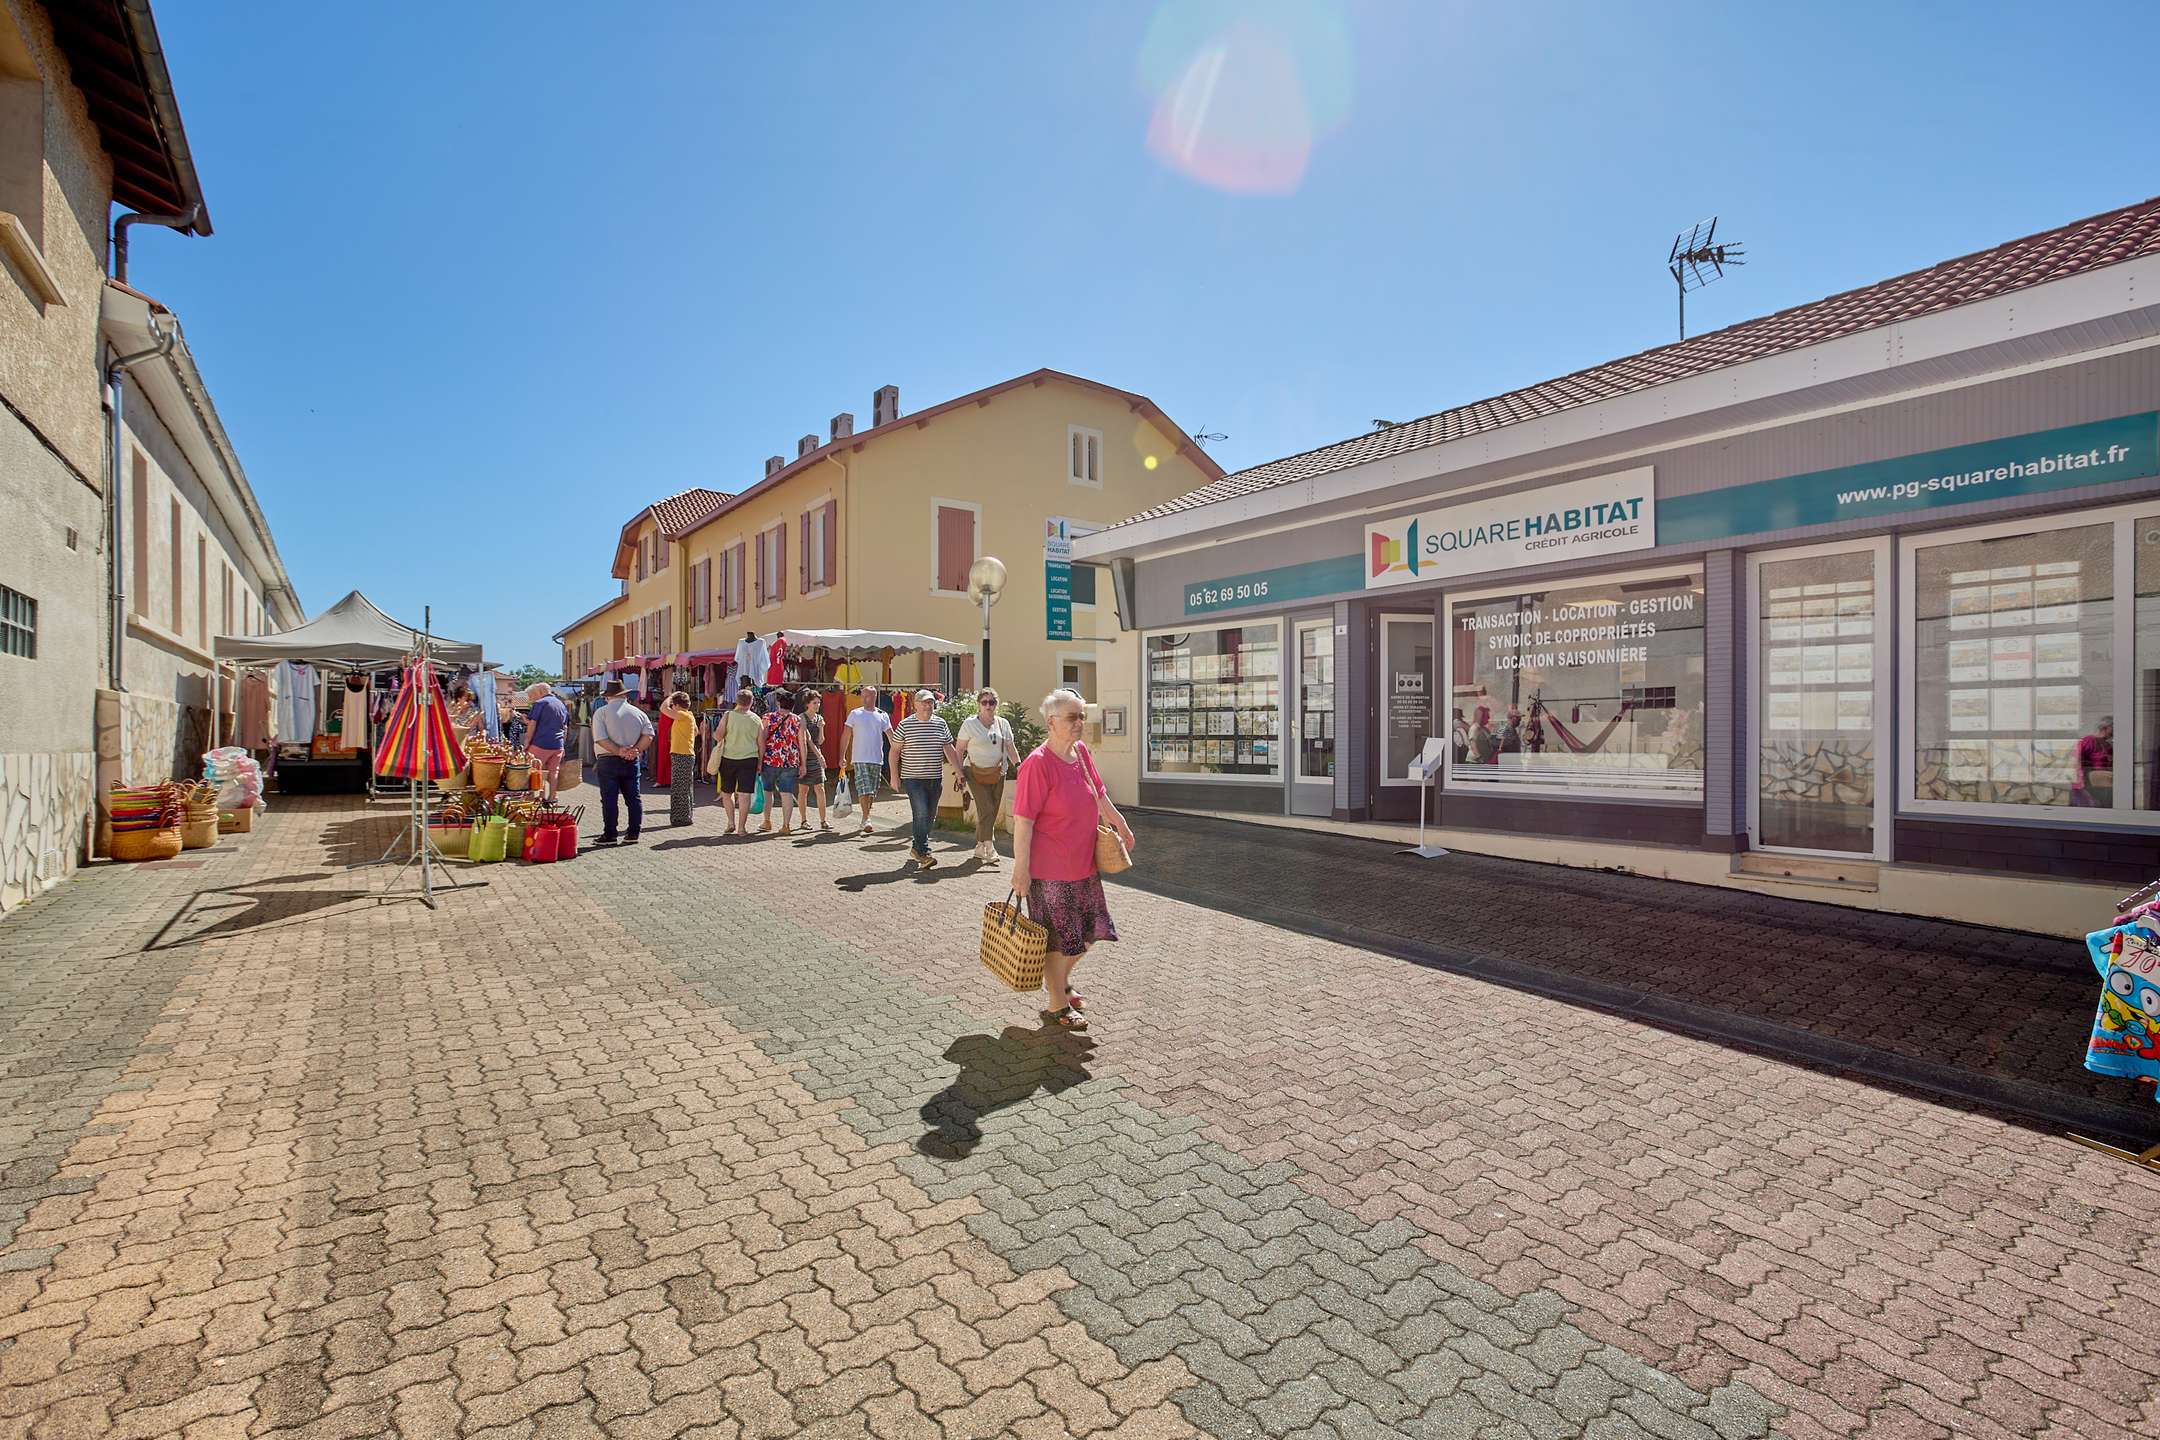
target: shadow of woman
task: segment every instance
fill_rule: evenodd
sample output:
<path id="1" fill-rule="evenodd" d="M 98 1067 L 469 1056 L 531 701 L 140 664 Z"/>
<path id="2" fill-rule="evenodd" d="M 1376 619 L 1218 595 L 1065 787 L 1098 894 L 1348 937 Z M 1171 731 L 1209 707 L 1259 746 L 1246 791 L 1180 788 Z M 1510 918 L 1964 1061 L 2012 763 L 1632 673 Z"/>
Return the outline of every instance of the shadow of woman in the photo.
<path id="1" fill-rule="evenodd" d="M 1000 1035 L 975 1034 L 958 1038 L 942 1056 L 961 1068 L 956 1078 L 921 1107 L 920 1114 L 927 1128 L 915 1146 L 925 1156 L 948 1161 L 967 1157 L 982 1139 L 981 1119 L 992 1112 L 1017 1104 L 1039 1092 L 1056 1095 L 1091 1078 L 1086 1065 L 1094 1057 L 1095 1044 L 1088 1034 L 1009 1025 Z"/>

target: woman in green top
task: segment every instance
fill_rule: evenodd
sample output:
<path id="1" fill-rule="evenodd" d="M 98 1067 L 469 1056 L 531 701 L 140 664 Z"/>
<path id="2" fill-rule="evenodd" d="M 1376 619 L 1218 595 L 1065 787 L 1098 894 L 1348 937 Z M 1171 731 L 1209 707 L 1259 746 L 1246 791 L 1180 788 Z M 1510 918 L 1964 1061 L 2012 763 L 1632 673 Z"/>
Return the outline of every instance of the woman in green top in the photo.
<path id="1" fill-rule="evenodd" d="M 746 835 L 749 806 L 756 781 L 762 722 L 751 707 L 754 696 L 748 685 L 739 688 L 734 707 L 722 715 L 715 765 L 723 811 L 729 822 L 728 835 Z"/>

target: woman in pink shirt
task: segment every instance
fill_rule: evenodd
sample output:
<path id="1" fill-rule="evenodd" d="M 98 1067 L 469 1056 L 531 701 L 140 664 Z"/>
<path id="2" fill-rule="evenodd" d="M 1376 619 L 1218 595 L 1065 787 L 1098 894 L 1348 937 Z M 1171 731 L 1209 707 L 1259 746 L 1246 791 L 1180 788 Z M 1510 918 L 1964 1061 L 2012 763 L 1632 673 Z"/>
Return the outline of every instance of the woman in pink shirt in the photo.
<path id="1" fill-rule="evenodd" d="M 1095 860 L 1097 821 L 1111 826 L 1129 851 L 1136 845 L 1132 830 L 1110 799 L 1081 738 L 1085 706 L 1080 694 L 1061 688 L 1047 696 L 1040 709 L 1048 730 L 1048 739 L 1023 761 L 1018 771 L 1013 802 L 1013 890 L 1026 898 L 1028 913 L 1049 930 L 1050 947 L 1045 969 L 1045 988 L 1051 1007 L 1042 1013 L 1048 1022 L 1065 1029 L 1086 1030 L 1085 999 L 1069 987 L 1071 972 L 1095 941 L 1118 939 Z"/>

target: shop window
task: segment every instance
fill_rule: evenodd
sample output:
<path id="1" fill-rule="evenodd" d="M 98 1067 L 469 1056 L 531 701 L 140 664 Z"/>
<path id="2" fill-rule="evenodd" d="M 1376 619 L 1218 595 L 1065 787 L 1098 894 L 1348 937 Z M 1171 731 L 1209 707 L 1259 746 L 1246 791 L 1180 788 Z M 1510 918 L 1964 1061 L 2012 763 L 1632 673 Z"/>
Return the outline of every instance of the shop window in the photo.
<path id="1" fill-rule="evenodd" d="M 1281 689 L 1279 627 L 1271 623 L 1151 636 L 1147 641 L 1147 771 L 1156 776 L 1206 775 L 1266 778 L 1280 775 Z"/>
<path id="2" fill-rule="evenodd" d="M 7 586 L 0 586 L 0 654 L 35 659 L 37 654 L 37 601 Z"/>
<path id="3" fill-rule="evenodd" d="M 1075 609 L 1095 607 L 1097 594 L 1096 567 L 1086 564 L 1075 564 L 1070 567 L 1070 589 L 1071 601 Z"/>
<path id="4" fill-rule="evenodd" d="M 2160 514 L 2143 516 L 2134 521 L 2135 641 L 2134 685 L 2136 758 L 2132 773 L 2133 805 L 2141 810 L 2160 810 Z"/>
<path id="5" fill-rule="evenodd" d="M 1752 732 L 1756 742 L 1755 841 L 1763 848 L 1838 854 L 1877 854 L 1878 730 L 1883 718 L 1876 682 L 1889 636 L 1878 629 L 1876 548 L 1868 546 L 1813 554 L 1759 556 L 1754 562 L 1757 641 L 1752 668 L 1758 677 L 1760 701 Z"/>
<path id="6" fill-rule="evenodd" d="M 1101 468 L 1102 432 L 1079 426 L 1068 426 L 1068 478 L 1070 483 L 1101 488 Z"/>
<path id="7" fill-rule="evenodd" d="M 1701 795 L 1704 763 L 1704 681 L 1703 576 L 1692 574 L 1577 582 L 1547 590 L 1470 598 L 1449 603 L 1449 785 L 1514 793 Z M 1398 774 L 1416 752 L 1399 758 L 1390 750 L 1391 774 Z"/>
<path id="8" fill-rule="evenodd" d="M 2116 806 L 2112 744 L 2115 697 L 2115 524 L 2102 522 L 2013 530 L 2001 526 L 1967 539 L 1913 541 L 1910 663 L 1912 667 L 1912 799 L 1922 805 L 2008 807 L 2012 813 L 2046 807 L 2108 810 Z"/>
<path id="9" fill-rule="evenodd" d="M 1421 757 L 1426 740 L 1436 733 L 1433 723 L 1434 699 L 1439 688 L 1434 661 L 1434 625 L 1429 616 L 1388 616 L 1381 620 L 1382 785 L 1391 786 L 1415 785 L 1408 768 Z"/>

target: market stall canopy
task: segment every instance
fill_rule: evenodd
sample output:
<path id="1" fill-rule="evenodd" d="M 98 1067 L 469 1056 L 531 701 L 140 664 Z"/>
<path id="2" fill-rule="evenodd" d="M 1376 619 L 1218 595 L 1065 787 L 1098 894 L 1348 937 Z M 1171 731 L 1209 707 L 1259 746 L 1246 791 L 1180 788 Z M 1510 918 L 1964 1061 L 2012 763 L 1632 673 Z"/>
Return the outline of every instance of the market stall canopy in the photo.
<path id="1" fill-rule="evenodd" d="M 768 644 L 775 636 L 784 637 L 790 650 L 818 649 L 852 660 L 875 659 L 888 650 L 897 653 L 927 653 L 962 656 L 974 653 L 970 645 L 912 632 L 888 632 L 848 629 L 783 629 L 763 637 Z"/>
<path id="2" fill-rule="evenodd" d="M 214 638 L 214 655 L 221 661 L 258 662 L 295 661 L 359 666 L 397 663 L 417 648 L 420 630 L 389 618 L 356 590 L 314 618 L 290 630 L 264 635 L 225 635 Z M 487 666 L 481 646 L 435 636 L 429 642 L 436 662 L 457 666 Z"/>

